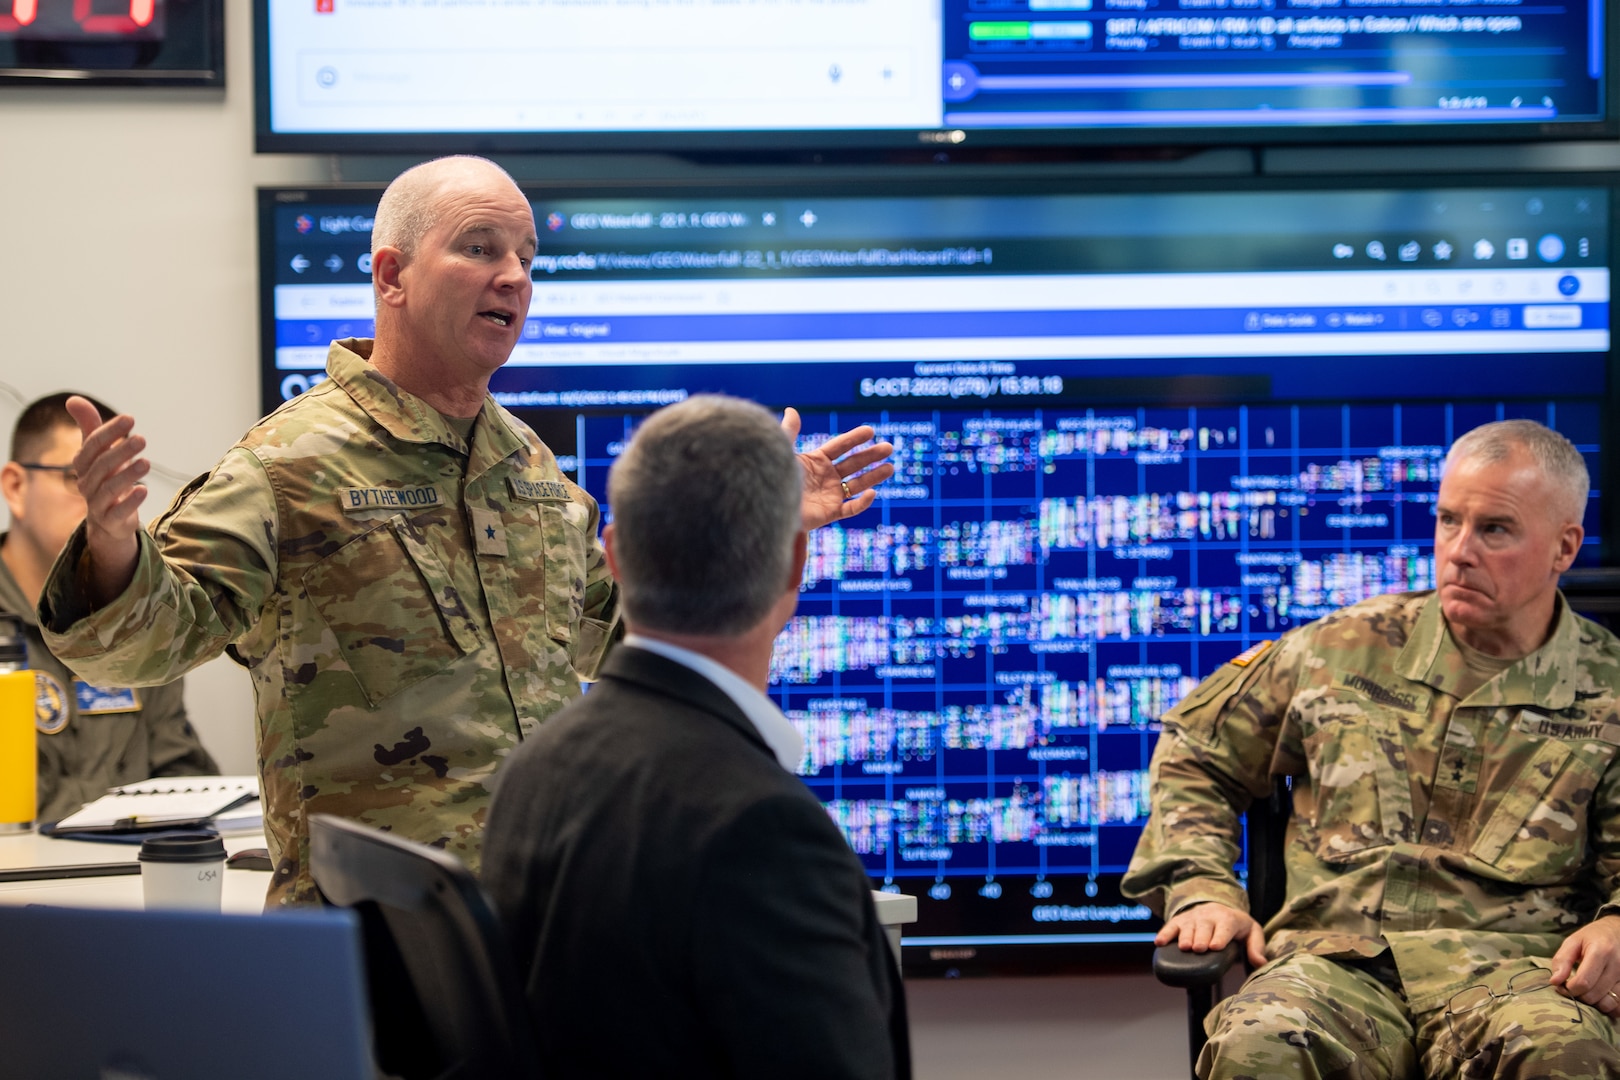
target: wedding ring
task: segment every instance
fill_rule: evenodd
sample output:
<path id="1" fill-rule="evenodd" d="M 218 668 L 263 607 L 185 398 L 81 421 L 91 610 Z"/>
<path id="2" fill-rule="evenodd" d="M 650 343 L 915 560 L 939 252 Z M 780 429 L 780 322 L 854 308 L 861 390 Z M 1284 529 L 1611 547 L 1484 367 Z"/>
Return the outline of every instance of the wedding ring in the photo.
<path id="1" fill-rule="evenodd" d="M 1613 990 L 1611 989 L 1606 996 L 1620 1001 L 1620 994 L 1618 994 Z"/>
<path id="2" fill-rule="evenodd" d="M 852 493 L 847 481 L 841 479 L 840 484 L 844 499 L 847 500 L 852 497 Z"/>

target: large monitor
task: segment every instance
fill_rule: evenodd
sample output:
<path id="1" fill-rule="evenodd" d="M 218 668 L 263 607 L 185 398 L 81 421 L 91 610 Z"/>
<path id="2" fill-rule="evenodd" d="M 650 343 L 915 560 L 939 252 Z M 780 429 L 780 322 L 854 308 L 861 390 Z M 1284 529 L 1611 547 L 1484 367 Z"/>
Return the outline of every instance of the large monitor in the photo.
<path id="1" fill-rule="evenodd" d="M 1145 141 L 1159 144 L 1390 139 L 1594 137 L 1618 133 L 1607 63 L 1614 37 L 1602 0 L 1536 5 L 1523 0 L 893 0 L 505 0 L 501 3 L 405 4 L 383 0 L 256 0 L 257 146 L 262 151 L 521 151 L 575 149 L 728 153 L 750 151 L 1037 146 Z"/>
<path id="2" fill-rule="evenodd" d="M 1615 377 L 1609 317 L 1614 198 L 1608 179 L 1526 176 L 1495 183 L 1347 188 L 1247 181 L 1243 189 L 1075 190 L 1012 183 L 920 196 L 878 186 L 588 192 L 529 188 L 540 235 L 533 300 L 519 347 L 492 385 L 496 397 L 536 427 L 575 478 L 601 499 L 613 459 L 646 412 L 699 391 L 723 391 L 802 410 L 809 440 L 867 422 L 894 444 L 898 472 L 870 512 L 814 533 L 799 611 L 776 645 L 771 694 L 808 739 L 801 771 L 882 887 L 920 897 L 920 918 L 906 936 L 908 972 L 1055 967 L 1145 948 L 1155 922 L 1117 887 L 1149 807 L 1147 767 L 1162 715 L 1204 675 L 1251 645 L 1371 594 L 1433 585 L 1433 507 L 1442 455 L 1456 435 L 1495 418 L 1533 417 L 1564 431 L 1586 454 L 1595 479 L 1581 564 L 1598 565 L 1612 553 Z M 367 249 L 376 189 L 265 190 L 261 195 L 265 406 L 321 380 L 328 340 L 371 331 Z"/>

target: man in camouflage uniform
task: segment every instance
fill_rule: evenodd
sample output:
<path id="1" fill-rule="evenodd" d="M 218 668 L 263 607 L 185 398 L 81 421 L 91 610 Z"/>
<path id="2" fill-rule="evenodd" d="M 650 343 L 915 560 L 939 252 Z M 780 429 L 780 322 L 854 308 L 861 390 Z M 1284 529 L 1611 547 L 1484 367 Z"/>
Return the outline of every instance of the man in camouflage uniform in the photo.
<path id="1" fill-rule="evenodd" d="M 116 786 L 159 776 L 212 774 L 219 770 L 187 719 L 182 682 L 138 690 L 123 686 L 95 686 L 76 677 L 45 648 L 33 611 L 50 566 L 86 512 L 71 463 L 82 441 L 80 430 L 64 405 L 69 395 L 60 392 L 32 402 L 21 412 L 11 439 L 11 458 L 0 470 L 0 488 L 10 513 L 10 530 L 0 535 L 0 612 L 23 620 L 30 669 L 35 673 L 38 757 L 37 816 L 40 822 L 56 822 Z"/>
<path id="2" fill-rule="evenodd" d="M 1580 455 L 1563 437 L 1527 420 L 1482 426 L 1459 439 L 1448 456 L 1436 506 L 1436 591 L 1368 599 L 1249 651 L 1206 680 L 1168 714 L 1152 766 L 1155 806 L 1123 886 L 1168 916 L 1157 942 L 1202 952 L 1241 940 L 1258 971 L 1211 1015 L 1200 1077 L 1620 1076 L 1613 1021 L 1620 1007 L 1620 641 L 1570 610 L 1555 586 L 1578 552 L 1589 479 Z M 1239 851 L 1239 815 L 1277 776 L 1294 776 L 1294 813 L 1287 830 L 1285 907 L 1263 929 L 1247 916 L 1245 892 L 1230 869 Z"/>
<path id="3" fill-rule="evenodd" d="M 597 540 L 598 504 L 562 475 L 550 450 L 488 394 L 488 382 L 516 346 L 530 303 L 535 230 L 529 203 L 506 174 L 482 158 L 447 158 L 408 170 L 384 192 L 372 236 L 377 339 L 334 342 L 326 381 L 266 417 L 209 473 L 190 484 L 145 535 L 138 528 L 144 443 L 127 415 L 103 422 L 87 404 L 71 403 L 86 438 L 76 463 L 89 506 L 88 519 L 55 566 L 40 607 L 51 648 L 78 671 L 139 685 L 168 679 L 224 649 L 250 669 L 256 694 L 260 769 L 273 865 L 271 902 L 306 902 L 315 896 L 308 870 L 308 814 L 323 812 L 351 817 L 454 852 L 474 867 L 497 764 L 538 724 L 579 693 L 579 680 L 592 677 L 617 627 L 618 598 Z M 864 510 L 890 466 L 854 475 L 890 452 L 882 443 L 836 460 L 873 434 L 860 427 L 805 455 L 807 524 L 820 524 Z"/>

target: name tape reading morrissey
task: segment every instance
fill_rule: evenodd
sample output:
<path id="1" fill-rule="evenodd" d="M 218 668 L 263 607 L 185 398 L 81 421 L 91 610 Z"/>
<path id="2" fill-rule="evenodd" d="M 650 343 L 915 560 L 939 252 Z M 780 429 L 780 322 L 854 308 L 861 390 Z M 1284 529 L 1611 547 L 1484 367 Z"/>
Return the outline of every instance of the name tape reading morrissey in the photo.
<path id="1" fill-rule="evenodd" d="M 1363 695 L 1381 704 L 1408 712 L 1417 711 L 1418 701 L 1415 695 L 1387 687 L 1359 674 L 1348 674 L 1341 677 L 1338 681 L 1339 685 Z"/>
<path id="2" fill-rule="evenodd" d="M 441 505 L 444 501 L 438 489 L 430 484 L 413 486 L 358 488 L 339 489 L 338 498 L 344 512 L 351 513 L 384 508 L 421 508 Z"/>

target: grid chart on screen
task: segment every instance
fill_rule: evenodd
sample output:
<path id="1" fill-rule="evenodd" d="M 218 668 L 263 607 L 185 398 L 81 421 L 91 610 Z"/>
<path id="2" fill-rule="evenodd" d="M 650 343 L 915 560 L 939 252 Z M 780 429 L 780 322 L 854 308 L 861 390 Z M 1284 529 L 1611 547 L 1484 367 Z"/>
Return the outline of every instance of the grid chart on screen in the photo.
<path id="1" fill-rule="evenodd" d="M 812 532 L 799 610 L 776 642 L 770 693 L 806 739 L 801 772 L 878 882 L 894 888 L 909 878 L 937 899 L 969 884 L 981 896 L 999 896 L 998 879 L 1033 880 L 1032 896 L 1051 895 L 1049 879 L 1083 879 L 1094 897 L 1097 880 L 1122 874 L 1150 806 L 1146 770 L 1161 717 L 1205 675 L 1249 646 L 1373 594 L 1433 587 L 1432 514 L 1444 450 L 1457 435 L 1484 421 L 1523 415 L 1566 429 L 1591 456 L 1599 419 L 1592 403 L 1518 402 L 978 410 L 806 415 L 805 446 L 856 423 L 871 423 L 895 448 L 896 475 L 865 515 Z M 589 469 L 606 468 L 633 420 L 586 421 Z"/>

